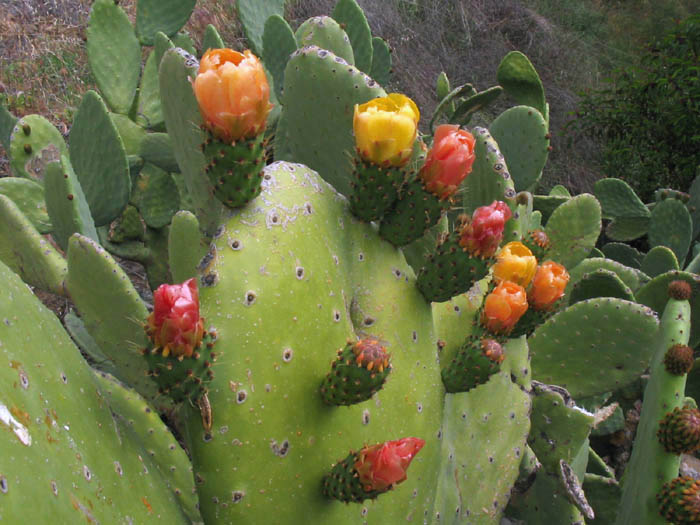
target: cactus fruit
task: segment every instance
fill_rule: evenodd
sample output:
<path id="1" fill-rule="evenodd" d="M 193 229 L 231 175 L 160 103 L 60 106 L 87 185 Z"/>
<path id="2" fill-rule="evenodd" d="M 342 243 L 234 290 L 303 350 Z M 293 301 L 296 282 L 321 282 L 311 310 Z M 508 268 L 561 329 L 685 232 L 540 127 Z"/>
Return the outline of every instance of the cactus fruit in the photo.
<path id="1" fill-rule="evenodd" d="M 408 173 L 401 168 L 410 160 L 417 134 L 417 126 L 420 114 L 418 108 L 410 98 L 396 92 L 383 97 L 376 98 L 354 108 L 353 127 L 356 146 L 360 161 L 355 163 L 353 178 L 353 191 L 350 198 L 352 212 L 362 220 L 369 221 L 381 218 L 397 199 L 399 189 Z"/>
<path id="2" fill-rule="evenodd" d="M 323 481 L 323 490 L 326 497 L 334 498 L 344 502 L 361 502 L 367 499 L 374 499 L 379 495 L 390 490 L 407 478 L 406 471 L 415 456 L 425 444 L 424 440 L 417 438 L 405 438 L 398 440 L 365 447 L 356 453 L 352 452 L 343 460 L 339 461 L 333 468 L 331 472 Z"/>
<path id="3" fill-rule="evenodd" d="M 364 339 L 353 343 L 349 342 L 343 349 L 338 351 L 337 359 L 333 361 L 331 370 L 322 383 L 320 391 L 324 401 L 330 405 L 350 405 L 370 399 L 374 393 L 382 387 L 391 370 L 389 362 L 390 357 L 386 350 L 376 339 Z"/>
<path id="4" fill-rule="evenodd" d="M 669 348 L 664 357 L 664 368 L 670 373 L 674 375 L 681 375 L 689 373 L 694 364 L 694 352 L 688 345 L 676 344 Z"/>
<path id="5" fill-rule="evenodd" d="M 452 198 L 460 184 L 471 171 L 475 156 L 474 151 L 475 139 L 470 133 L 453 125 L 442 125 L 436 130 L 433 145 L 427 155 L 426 161 L 415 178 L 407 182 L 394 206 L 385 215 L 380 227 L 380 236 L 397 246 L 403 246 L 423 236 L 426 230 L 437 224 L 452 204 Z"/>
<path id="6" fill-rule="evenodd" d="M 447 392 L 451 393 L 460 392 L 467 392 L 485 382 L 494 374 L 498 372 L 504 357 L 502 345 L 495 339 L 487 337 L 471 336 L 463 345 L 455 358 L 442 372 L 443 383 Z"/>
<path id="7" fill-rule="evenodd" d="M 700 410 L 685 407 L 681 408 L 677 407 L 670 412 L 666 414 L 659 424 L 659 428 L 657 435 L 662 445 L 666 451 L 674 454 L 691 453 L 700 448 Z"/>
<path id="8" fill-rule="evenodd" d="M 201 147 L 207 161 L 206 172 L 214 189 L 214 194 L 226 205 L 232 208 L 242 206 L 259 194 L 264 153 L 263 133 L 271 106 L 269 101 L 270 90 L 262 64 L 249 50 L 241 53 L 228 49 L 214 49 L 206 52 L 201 61 L 198 73 L 193 83 L 193 87 L 209 136 Z"/>
<path id="9" fill-rule="evenodd" d="M 666 520 L 674 525 L 690 525 L 700 522 L 700 481 L 694 479 L 689 477 L 678 477 L 664 484 L 657 497 L 659 504 L 659 511 L 661 516 Z"/>
<path id="10" fill-rule="evenodd" d="M 483 278 L 494 261 L 493 256 L 502 240 L 505 224 L 511 215 L 510 209 L 502 202 L 496 201 L 490 205 L 478 208 L 470 219 L 465 215 L 459 215 L 457 227 L 448 235 L 442 235 L 438 238 L 435 250 L 429 254 L 417 277 L 417 286 L 427 300 L 441 302 L 468 290 L 473 283 Z"/>

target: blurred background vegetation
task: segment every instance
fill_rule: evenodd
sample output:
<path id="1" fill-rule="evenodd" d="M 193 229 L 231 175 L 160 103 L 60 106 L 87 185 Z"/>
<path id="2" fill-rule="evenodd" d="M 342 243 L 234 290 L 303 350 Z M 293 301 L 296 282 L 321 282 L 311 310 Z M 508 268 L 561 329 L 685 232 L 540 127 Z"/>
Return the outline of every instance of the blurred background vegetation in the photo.
<path id="1" fill-rule="evenodd" d="M 415 99 L 425 117 L 435 108 L 435 79 L 444 70 L 454 86 L 471 81 L 479 90 L 494 85 L 497 65 L 506 52 L 516 49 L 527 54 L 542 78 L 550 106 L 553 149 L 542 182 L 544 190 L 561 183 L 575 192 L 590 191 L 596 179 L 606 176 L 623 177 L 644 196 L 653 187 L 668 186 L 687 191 L 700 159 L 700 95 L 698 55 L 700 48 L 700 23 L 695 0 L 455 0 L 359 0 L 375 33 L 385 38 L 392 47 L 394 64 L 392 83 L 386 90 L 403 92 Z M 18 116 L 37 112 L 52 120 L 65 135 L 82 94 L 94 85 L 87 63 L 84 42 L 90 0 L 3 0 L 0 4 L 0 101 Z M 234 0 L 199 0 L 186 29 L 198 46 L 207 24 L 214 24 L 230 47 L 242 49 L 246 44 L 235 15 Z M 329 13 L 336 0 L 288 0 L 287 18 L 294 27 L 307 17 Z M 503 110 L 508 101 L 500 101 L 481 117 L 486 123 Z M 133 17 L 137 0 L 120 0 L 120 4 Z M 7 157 L 0 151 L 0 175 L 7 174 Z"/>

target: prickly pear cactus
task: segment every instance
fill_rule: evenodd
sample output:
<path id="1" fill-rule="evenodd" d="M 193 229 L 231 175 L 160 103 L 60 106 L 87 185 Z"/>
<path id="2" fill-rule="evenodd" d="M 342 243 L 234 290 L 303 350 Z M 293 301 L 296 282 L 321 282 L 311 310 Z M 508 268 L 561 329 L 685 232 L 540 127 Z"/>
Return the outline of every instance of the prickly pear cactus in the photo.
<path id="1" fill-rule="evenodd" d="M 277 509 L 279 522 L 295 523 L 309 515 L 321 522 L 353 523 L 359 520 L 390 522 L 431 514 L 439 459 L 443 391 L 437 359 L 437 339 L 429 306 L 416 288 L 414 274 L 399 252 L 350 215 L 346 202 L 314 172 L 299 164 L 277 163 L 266 167 L 261 197 L 225 222 L 212 246 L 210 261 L 201 278 L 201 310 L 208 326 L 216 328 L 218 358 L 208 393 L 213 423 L 210 433 L 202 427 L 199 410 L 185 404 L 186 436 L 196 464 L 195 479 L 205 504 L 202 509 L 205 520 L 246 523 L 265 522 L 273 505 Z M 335 462 L 362 446 L 410 436 L 426 439 L 425 447 L 411 464 L 409 479 L 371 504 L 349 506 L 323 498 L 319 483 Z M 391 371 L 385 385 L 372 399 L 347 407 L 325 405 L 319 390 L 337 351 L 363 334 L 377 337 L 391 355 Z"/>

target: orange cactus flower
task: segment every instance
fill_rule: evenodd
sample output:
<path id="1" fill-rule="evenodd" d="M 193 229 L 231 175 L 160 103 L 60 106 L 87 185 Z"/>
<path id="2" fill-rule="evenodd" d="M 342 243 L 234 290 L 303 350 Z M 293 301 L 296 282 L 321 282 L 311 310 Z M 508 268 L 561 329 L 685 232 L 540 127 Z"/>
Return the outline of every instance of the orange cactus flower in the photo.
<path id="1" fill-rule="evenodd" d="M 503 281 L 486 297 L 481 320 L 482 325 L 490 332 L 496 334 L 506 334 L 510 333 L 517 322 L 528 309 L 527 295 L 525 289 L 518 284 L 507 281 Z"/>
<path id="2" fill-rule="evenodd" d="M 264 69 L 257 57 L 247 50 L 242 53 L 229 49 L 210 49 L 205 53 L 200 62 L 199 71 L 193 83 L 194 92 L 206 125 L 216 137 L 224 141 L 233 142 L 243 138 L 254 138 L 265 129 L 267 116 L 272 106 L 269 101 L 270 89 Z"/>
<path id="3" fill-rule="evenodd" d="M 363 448 L 358 454 L 358 460 L 353 464 L 365 491 L 384 491 L 407 479 L 407 470 L 412 460 L 424 445 L 425 441 L 419 438 L 408 437 L 394 441 L 390 441 Z"/>
<path id="4" fill-rule="evenodd" d="M 552 261 L 546 261 L 539 266 L 533 280 L 531 288 L 528 295 L 529 303 L 535 310 L 549 310 L 563 295 L 570 278 L 566 268 L 562 265 Z"/>
<path id="5" fill-rule="evenodd" d="M 441 199 L 447 199 L 456 192 L 458 187 L 464 179 L 471 171 L 475 156 L 474 150 L 475 140 L 472 134 L 466 130 L 461 129 L 456 125 L 443 124 L 437 127 L 434 137 L 433 146 L 428 153 L 426 161 L 419 174 L 426 186 L 426 189 L 436 195 Z"/>
<path id="6" fill-rule="evenodd" d="M 500 251 L 497 257 L 497 262 L 494 266 L 493 271 L 493 275 L 496 282 L 509 281 L 527 287 L 532 280 L 537 269 L 537 261 L 530 250 L 523 244 L 519 242 L 509 242 Z"/>
<path id="7" fill-rule="evenodd" d="M 417 125 L 420 113 L 415 103 L 403 94 L 393 93 L 385 97 L 380 97 L 360 105 L 355 105 L 354 109 L 353 128 L 357 150 L 363 160 L 382 166 L 392 166 L 399 167 L 405 165 L 411 157 L 413 147 L 417 134 Z"/>
<path id="8" fill-rule="evenodd" d="M 503 201 L 495 201 L 490 205 L 477 208 L 474 212 L 471 219 L 467 219 L 461 230 L 459 244 L 471 255 L 477 257 L 488 258 L 494 255 L 503 238 L 505 223 L 510 219 L 512 214 L 510 209 Z"/>
<path id="9" fill-rule="evenodd" d="M 148 316 L 146 329 L 155 346 L 162 349 L 162 354 L 166 357 L 172 353 L 176 357 L 190 357 L 201 341 L 204 334 L 204 321 L 199 314 L 199 306 L 198 293 L 196 281 L 192 278 L 181 284 L 170 285 L 166 284 L 161 285 L 154 293 L 154 311 Z"/>

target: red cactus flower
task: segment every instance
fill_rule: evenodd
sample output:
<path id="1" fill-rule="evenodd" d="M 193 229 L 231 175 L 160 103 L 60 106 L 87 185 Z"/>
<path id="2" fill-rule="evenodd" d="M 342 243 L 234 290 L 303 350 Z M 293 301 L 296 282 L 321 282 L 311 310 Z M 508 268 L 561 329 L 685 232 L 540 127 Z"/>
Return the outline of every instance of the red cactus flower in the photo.
<path id="1" fill-rule="evenodd" d="M 528 309 L 527 297 L 525 289 L 520 285 L 507 281 L 503 281 L 486 297 L 481 321 L 483 326 L 490 332 L 496 334 L 506 334 L 510 333 L 517 322 Z"/>
<path id="2" fill-rule="evenodd" d="M 459 244 L 473 256 L 487 258 L 494 255 L 502 241 L 505 224 L 511 217 L 511 210 L 503 201 L 495 201 L 490 205 L 477 208 L 474 212 L 472 218 L 463 223 Z"/>
<path id="3" fill-rule="evenodd" d="M 434 137 L 433 146 L 428 153 L 426 161 L 420 172 L 420 177 L 426 185 L 426 189 L 444 200 L 448 198 L 456 192 L 459 185 L 471 171 L 475 156 L 474 150 L 475 140 L 472 134 L 456 125 L 445 124 L 437 127 Z"/>
<path id="4" fill-rule="evenodd" d="M 565 267 L 552 261 L 546 261 L 539 266 L 532 282 L 532 286 L 528 295 L 529 303 L 535 310 L 549 310 L 559 298 L 561 298 L 569 281 L 570 277 Z"/>
<path id="5" fill-rule="evenodd" d="M 154 309 L 147 319 L 147 330 L 155 346 L 162 349 L 162 354 L 167 357 L 171 353 L 177 357 L 190 357 L 202 339 L 204 331 L 204 321 L 199 314 L 199 305 L 197 285 L 195 279 L 189 279 L 183 283 L 174 285 L 162 284 L 154 293 Z"/>
<path id="6" fill-rule="evenodd" d="M 394 441 L 390 441 L 366 447 L 359 452 L 359 458 L 353 466 L 358 473 L 362 484 L 365 491 L 384 491 L 407 479 L 406 472 L 412 460 L 424 445 L 425 441 L 419 438 L 408 437 Z"/>

